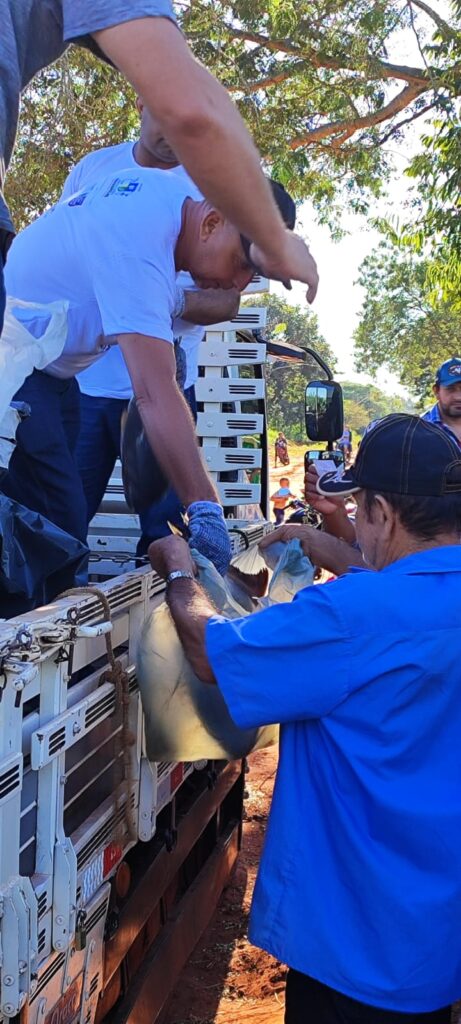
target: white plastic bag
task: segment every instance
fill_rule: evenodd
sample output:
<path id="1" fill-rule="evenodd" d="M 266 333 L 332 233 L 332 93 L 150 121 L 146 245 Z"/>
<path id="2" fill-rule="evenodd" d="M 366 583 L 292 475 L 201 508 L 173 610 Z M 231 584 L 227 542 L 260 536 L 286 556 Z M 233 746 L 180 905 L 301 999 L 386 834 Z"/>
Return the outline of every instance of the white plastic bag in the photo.
<path id="1" fill-rule="evenodd" d="M 62 352 L 67 338 L 67 314 L 69 303 L 64 300 L 46 304 L 32 303 L 7 296 L 4 324 L 0 337 L 0 434 L 5 437 L 4 419 L 13 396 L 34 369 L 43 369 L 56 359 Z"/>
<path id="2" fill-rule="evenodd" d="M 16 444 L 16 432 L 23 415 L 17 406 L 22 404 L 16 402 L 16 407 L 9 405 L 0 424 L 0 469 L 7 469 Z M 22 406 L 24 409 L 24 402 Z"/>

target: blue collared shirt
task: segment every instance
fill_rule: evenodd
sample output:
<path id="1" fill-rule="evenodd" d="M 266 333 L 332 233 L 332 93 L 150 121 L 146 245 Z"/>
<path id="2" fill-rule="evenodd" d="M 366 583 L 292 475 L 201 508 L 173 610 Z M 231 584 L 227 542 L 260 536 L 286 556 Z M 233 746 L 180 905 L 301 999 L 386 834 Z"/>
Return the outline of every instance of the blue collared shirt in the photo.
<path id="1" fill-rule="evenodd" d="M 422 419 L 437 425 L 444 429 L 446 431 L 459 447 L 461 447 L 461 442 L 456 435 L 446 423 L 442 420 L 438 403 L 436 403 L 432 408 L 422 415 Z"/>
<path id="2" fill-rule="evenodd" d="M 461 997 L 461 545 L 412 554 L 377 572 L 353 570 L 335 582 L 302 590 L 293 601 L 237 621 L 211 620 L 207 629 L 207 653 L 233 719 L 244 728 L 281 721 L 280 759 L 264 849 L 253 901 L 250 940 L 292 967 L 361 1002 L 401 1012 L 430 1012 Z"/>

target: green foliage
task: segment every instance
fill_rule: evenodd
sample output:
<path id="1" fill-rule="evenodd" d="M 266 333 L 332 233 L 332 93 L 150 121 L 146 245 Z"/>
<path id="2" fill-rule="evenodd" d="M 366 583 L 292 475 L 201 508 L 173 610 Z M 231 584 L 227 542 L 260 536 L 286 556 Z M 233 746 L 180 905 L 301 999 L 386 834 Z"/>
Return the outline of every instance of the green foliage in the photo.
<path id="1" fill-rule="evenodd" d="M 365 210 L 370 194 L 378 194 L 393 164 L 388 143 L 402 140 L 406 124 L 432 108 L 444 109 L 459 92 L 459 75 L 454 72 L 461 37 L 459 12 L 454 8 L 448 25 L 429 4 L 414 0 L 410 3 L 383 2 L 371 4 L 365 0 L 251 0 L 197 0 L 181 9 L 182 25 L 197 55 L 234 94 L 240 109 L 269 165 L 298 198 L 312 197 L 321 218 L 334 225 L 338 200 L 345 201 L 355 209 Z M 419 67 L 409 67 L 393 62 L 392 55 L 403 29 L 417 34 L 420 53 Z"/>
<path id="2" fill-rule="evenodd" d="M 23 97 L 19 132 L 14 157 L 6 182 L 6 195 L 17 229 L 22 227 L 58 199 L 65 179 L 70 169 L 83 155 L 92 150 L 121 142 L 136 136 L 139 121 L 132 90 L 116 71 L 83 49 L 71 47 L 59 62 L 39 73 Z"/>
<path id="3" fill-rule="evenodd" d="M 435 304 L 441 300 L 450 304 L 461 311 L 461 133 L 458 104 L 456 119 L 450 117 L 432 122 L 431 134 L 426 134 L 422 140 L 423 149 L 413 160 L 408 170 L 409 176 L 418 182 L 413 190 L 412 219 L 402 230 L 402 242 L 417 252 L 430 252 L 426 267 L 426 281 L 430 300 Z"/>
<path id="4" fill-rule="evenodd" d="M 361 320 L 355 334 L 357 368 L 373 373 L 380 367 L 385 367 L 399 375 L 401 381 L 421 403 L 429 397 L 436 367 L 447 358 L 460 352 L 461 311 L 441 297 L 436 303 L 428 288 L 428 261 L 407 250 L 392 245 L 390 241 L 383 241 L 376 251 L 363 262 L 359 280 L 365 291 Z"/>
<path id="5" fill-rule="evenodd" d="M 383 392 L 377 387 L 353 382 L 342 382 L 344 405 L 344 420 L 346 425 L 359 435 L 363 434 L 366 427 L 372 420 L 381 418 L 392 413 L 401 412 L 406 412 L 410 413 L 414 411 L 413 403 L 397 395 L 390 395 Z"/>
<path id="6" fill-rule="evenodd" d="M 371 195 L 378 195 L 392 170 L 392 144 L 403 138 L 406 124 L 431 107 L 446 115 L 459 91 L 460 12 L 455 6 L 449 24 L 444 23 L 429 4 L 414 0 L 408 4 L 387 0 L 371 4 L 366 0 L 227 0 L 196 0 L 189 4 L 178 4 L 178 17 L 196 55 L 230 90 L 269 167 L 293 192 L 297 199 L 313 198 L 319 217 L 337 230 L 340 206 L 345 203 L 355 210 L 365 211 Z M 138 126 L 132 91 L 112 68 L 100 63 L 83 50 L 71 47 L 62 60 L 36 77 L 24 98 L 16 156 L 8 178 L 8 197 L 19 227 L 58 196 L 68 167 L 90 149 L 119 142 L 134 135 Z M 392 61 L 393 50 L 405 28 L 418 34 L 421 57 L 418 67 L 410 68 Z"/>

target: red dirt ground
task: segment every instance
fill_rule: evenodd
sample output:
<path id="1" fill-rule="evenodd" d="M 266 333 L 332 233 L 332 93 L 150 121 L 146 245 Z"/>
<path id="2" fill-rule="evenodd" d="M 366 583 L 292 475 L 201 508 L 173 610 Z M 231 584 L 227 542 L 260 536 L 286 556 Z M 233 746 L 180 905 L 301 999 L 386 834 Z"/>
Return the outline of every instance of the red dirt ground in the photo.
<path id="1" fill-rule="evenodd" d="M 233 875 L 212 921 L 181 975 L 168 1009 L 164 1024 L 244 1024 L 282 1024 L 283 1018 L 285 968 L 267 954 L 249 944 L 246 935 L 252 893 L 261 851 L 277 762 L 277 749 L 272 748 L 252 755 L 249 760 L 250 770 L 247 776 L 247 794 L 242 849 Z"/>

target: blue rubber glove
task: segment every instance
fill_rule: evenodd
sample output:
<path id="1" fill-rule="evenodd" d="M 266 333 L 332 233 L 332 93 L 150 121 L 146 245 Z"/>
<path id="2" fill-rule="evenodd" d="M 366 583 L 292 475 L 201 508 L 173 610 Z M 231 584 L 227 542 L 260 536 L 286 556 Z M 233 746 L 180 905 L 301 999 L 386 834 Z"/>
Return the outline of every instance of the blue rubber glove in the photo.
<path id="1" fill-rule="evenodd" d="M 232 552 L 229 534 L 226 526 L 222 508 L 219 504 L 208 501 L 198 501 L 191 504 L 187 510 L 189 530 L 190 534 L 189 543 L 190 547 L 195 549 L 212 562 L 220 574 L 224 576 L 230 563 Z"/>

